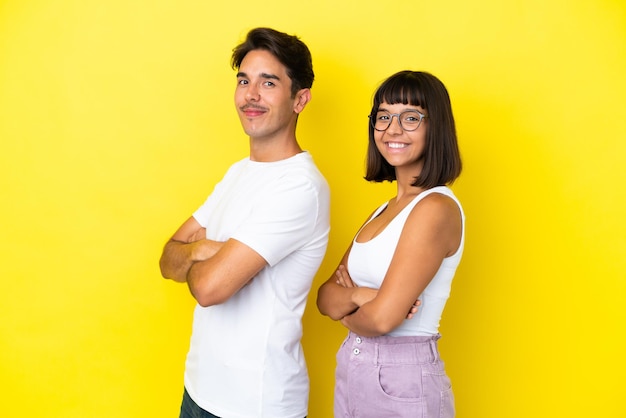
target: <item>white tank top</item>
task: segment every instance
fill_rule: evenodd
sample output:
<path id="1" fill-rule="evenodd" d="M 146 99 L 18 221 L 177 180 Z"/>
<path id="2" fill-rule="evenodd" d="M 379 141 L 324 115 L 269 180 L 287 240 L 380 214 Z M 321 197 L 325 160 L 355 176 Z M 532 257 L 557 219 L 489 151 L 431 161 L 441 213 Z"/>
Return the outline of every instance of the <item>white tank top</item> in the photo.
<path id="1" fill-rule="evenodd" d="M 462 219 L 462 231 L 460 244 L 458 250 L 452 255 L 444 259 L 437 273 L 420 296 L 421 304 L 416 314 L 412 319 L 406 320 L 399 326 L 387 335 L 394 336 L 414 336 L 438 334 L 439 324 L 442 313 L 450 294 L 451 284 L 463 252 L 465 232 L 465 217 L 459 201 L 448 187 L 438 185 L 419 194 L 389 223 L 381 233 L 369 241 L 362 243 L 357 242 L 355 237 L 348 259 L 348 271 L 355 284 L 362 287 L 380 288 L 390 264 L 405 223 L 413 207 L 426 196 L 432 193 L 439 193 L 450 197 L 458 204 Z M 368 221 L 379 215 L 387 206 L 388 202 L 380 206 Z"/>

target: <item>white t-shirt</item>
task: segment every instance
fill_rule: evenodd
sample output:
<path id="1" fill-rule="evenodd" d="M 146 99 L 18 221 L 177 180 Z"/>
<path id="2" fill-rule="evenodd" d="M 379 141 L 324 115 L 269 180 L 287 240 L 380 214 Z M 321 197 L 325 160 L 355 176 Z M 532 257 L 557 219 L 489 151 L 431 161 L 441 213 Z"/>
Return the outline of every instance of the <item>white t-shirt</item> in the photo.
<path id="1" fill-rule="evenodd" d="M 463 226 L 460 245 L 457 251 L 449 257 L 445 258 L 436 274 L 420 296 L 421 303 L 417 312 L 412 319 L 406 319 L 387 336 L 425 336 L 437 334 L 442 313 L 450 294 L 451 284 L 463 252 L 465 232 L 465 218 L 461 205 L 450 189 L 444 186 L 439 186 L 427 190 L 416 196 L 385 228 L 381 233 L 368 242 L 360 243 L 354 240 L 348 259 L 348 272 L 357 286 L 379 289 L 390 265 L 398 242 L 406 221 L 414 206 L 426 196 L 432 193 L 440 193 L 450 197 L 456 202 L 461 212 Z M 375 218 L 388 205 L 385 203 L 377 209 L 370 219 Z"/>
<path id="2" fill-rule="evenodd" d="M 249 246 L 265 259 L 269 265 L 225 303 L 205 308 L 196 305 L 190 347 L 186 362 L 185 386 L 190 396 L 200 407 L 222 418 L 302 418 L 308 414 L 309 381 L 301 344 L 302 328 L 301 320 L 313 279 L 325 254 L 329 231 L 329 191 L 327 183 L 316 167 L 309 153 L 304 152 L 288 159 L 269 163 L 251 161 L 247 158 L 234 164 L 206 201 L 192 216 L 206 229 L 208 239 L 222 241 L 233 238 Z"/>

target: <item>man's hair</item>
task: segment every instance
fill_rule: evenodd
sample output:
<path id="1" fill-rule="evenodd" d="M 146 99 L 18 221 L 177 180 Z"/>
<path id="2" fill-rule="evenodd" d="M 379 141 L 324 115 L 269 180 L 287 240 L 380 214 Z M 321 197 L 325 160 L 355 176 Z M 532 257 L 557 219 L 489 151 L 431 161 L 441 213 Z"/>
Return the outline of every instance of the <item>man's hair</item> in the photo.
<path id="1" fill-rule="evenodd" d="M 273 55 L 286 67 L 287 73 L 292 83 L 291 89 L 292 97 L 300 90 L 304 88 L 311 88 L 314 78 L 311 53 L 306 45 L 296 36 L 291 35 L 268 28 L 256 28 L 249 31 L 245 40 L 233 49 L 231 60 L 231 65 L 233 69 L 239 69 L 240 65 L 247 53 L 254 50 L 265 50 L 269 52 Z"/>
<path id="2" fill-rule="evenodd" d="M 412 71 L 399 71 L 385 80 L 377 90 L 374 96 L 370 118 L 374 118 L 382 103 L 393 104 L 401 103 L 421 107 L 426 111 L 427 118 L 421 123 L 426 125 L 425 145 L 422 156 L 424 164 L 421 173 L 416 177 L 413 186 L 428 188 L 451 184 L 460 175 L 462 167 L 455 126 L 449 95 L 443 83 L 437 78 L 429 73 Z M 370 122 L 369 129 L 369 138 L 365 180 L 379 182 L 396 180 L 395 168 L 387 162 L 378 150 L 374 138 L 374 128 Z"/>

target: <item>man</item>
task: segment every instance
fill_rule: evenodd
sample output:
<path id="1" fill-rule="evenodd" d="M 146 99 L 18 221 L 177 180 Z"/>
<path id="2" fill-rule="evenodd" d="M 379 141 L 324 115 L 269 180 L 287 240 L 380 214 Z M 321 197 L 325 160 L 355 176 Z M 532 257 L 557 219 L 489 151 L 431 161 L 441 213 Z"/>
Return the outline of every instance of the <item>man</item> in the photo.
<path id="1" fill-rule="evenodd" d="M 307 415 L 309 382 L 301 345 L 302 317 L 313 278 L 325 254 L 329 230 L 329 192 L 327 184 L 308 153 L 300 148 L 295 135 L 297 119 L 311 98 L 310 90 L 314 77 L 310 51 L 297 37 L 266 28 L 250 30 L 245 40 L 233 50 L 231 65 L 238 71 L 235 103 L 242 126 L 249 138 L 250 156 L 233 164 L 205 202 L 174 234 L 166 244 L 160 262 L 162 276 L 186 284 L 197 301 L 184 379 L 185 390 L 180 417 L 301 418 Z"/>

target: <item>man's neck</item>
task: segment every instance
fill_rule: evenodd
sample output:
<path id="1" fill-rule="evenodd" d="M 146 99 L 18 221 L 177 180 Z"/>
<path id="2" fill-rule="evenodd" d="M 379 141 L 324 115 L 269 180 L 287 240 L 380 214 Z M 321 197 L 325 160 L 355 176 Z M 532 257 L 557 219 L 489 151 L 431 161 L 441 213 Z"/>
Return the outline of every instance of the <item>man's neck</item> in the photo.
<path id="1" fill-rule="evenodd" d="M 260 162 L 271 162 L 283 160 L 302 152 L 302 150 L 295 138 L 287 139 L 280 141 L 271 141 L 260 139 L 256 139 L 250 138 L 250 160 Z"/>

